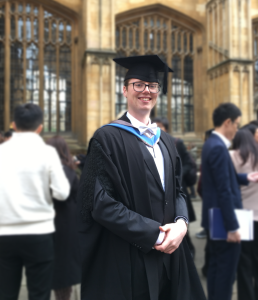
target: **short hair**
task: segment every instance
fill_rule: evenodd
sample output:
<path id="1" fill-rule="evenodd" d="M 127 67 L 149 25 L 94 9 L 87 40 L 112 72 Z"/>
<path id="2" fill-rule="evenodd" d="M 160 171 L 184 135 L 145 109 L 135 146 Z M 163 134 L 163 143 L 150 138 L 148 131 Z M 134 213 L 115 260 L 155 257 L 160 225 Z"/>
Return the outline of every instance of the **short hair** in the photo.
<path id="1" fill-rule="evenodd" d="M 162 117 L 156 117 L 152 119 L 152 122 L 155 123 L 161 123 L 164 127 L 166 130 L 167 132 L 169 129 L 169 123 L 167 119 Z"/>
<path id="2" fill-rule="evenodd" d="M 32 103 L 28 103 L 20 105 L 19 105 L 15 108 L 14 113 L 14 121 L 17 127 L 17 129 L 24 131 L 35 131 L 38 127 L 40 125 L 43 123 L 43 113 L 40 107 L 39 106 Z"/>
<path id="3" fill-rule="evenodd" d="M 128 90 L 128 87 L 130 79 L 126 79 L 124 82 L 124 86 L 126 87 L 126 90 Z"/>
<path id="4" fill-rule="evenodd" d="M 12 131 L 8 131 L 4 133 L 4 138 L 8 138 L 12 137 Z"/>
<path id="5" fill-rule="evenodd" d="M 214 127 L 219 127 L 223 124 L 225 120 L 229 119 L 233 122 L 239 117 L 241 116 L 241 112 L 240 110 L 235 104 L 231 103 L 222 103 L 224 104 L 220 104 L 213 112 L 213 121 Z"/>
<path id="6" fill-rule="evenodd" d="M 128 86 L 130 79 L 126 79 L 124 82 L 124 86 Z"/>

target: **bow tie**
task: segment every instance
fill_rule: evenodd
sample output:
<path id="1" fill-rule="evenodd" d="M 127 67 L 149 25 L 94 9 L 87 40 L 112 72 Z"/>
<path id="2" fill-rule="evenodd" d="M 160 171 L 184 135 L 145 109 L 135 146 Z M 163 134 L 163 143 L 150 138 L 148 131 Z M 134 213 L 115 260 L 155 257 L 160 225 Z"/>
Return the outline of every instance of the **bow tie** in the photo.
<path id="1" fill-rule="evenodd" d="M 151 138 L 157 134 L 157 124 L 155 123 L 153 123 L 147 126 L 141 125 L 140 125 L 138 129 L 139 129 L 141 135 L 146 135 L 146 136 Z"/>

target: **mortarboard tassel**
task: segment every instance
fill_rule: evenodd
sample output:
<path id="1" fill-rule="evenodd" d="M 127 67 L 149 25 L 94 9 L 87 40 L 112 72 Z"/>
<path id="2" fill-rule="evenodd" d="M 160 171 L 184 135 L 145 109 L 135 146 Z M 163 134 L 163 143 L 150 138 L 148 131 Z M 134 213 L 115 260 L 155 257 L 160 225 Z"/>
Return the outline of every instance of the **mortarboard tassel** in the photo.
<path id="1" fill-rule="evenodd" d="M 166 95 L 167 91 L 167 84 L 168 70 L 168 66 L 165 62 L 164 64 L 164 70 L 163 85 L 163 90 L 162 90 L 164 95 Z"/>

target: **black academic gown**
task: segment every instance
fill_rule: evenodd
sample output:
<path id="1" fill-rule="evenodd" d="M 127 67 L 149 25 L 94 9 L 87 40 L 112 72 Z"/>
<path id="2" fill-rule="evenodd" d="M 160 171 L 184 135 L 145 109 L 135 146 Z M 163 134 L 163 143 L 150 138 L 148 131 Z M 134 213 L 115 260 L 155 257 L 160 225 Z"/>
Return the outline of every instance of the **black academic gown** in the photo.
<path id="1" fill-rule="evenodd" d="M 90 143 L 78 194 L 79 208 L 80 239 L 83 259 L 81 295 L 83 300 L 133 300 L 133 286 L 137 275 L 135 271 L 137 259 L 145 268 L 150 296 L 150 300 L 158 300 L 159 290 L 159 261 L 169 269 L 168 276 L 172 281 L 171 294 L 171 300 L 184 299 L 201 300 L 205 299 L 201 285 L 187 245 L 184 240 L 176 251 L 171 255 L 164 254 L 152 249 L 158 237 L 160 224 L 173 223 L 176 216 L 187 216 L 187 210 L 180 184 L 181 165 L 172 138 L 162 131 L 161 142 L 167 151 L 171 169 L 171 175 L 165 179 L 167 185 L 171 185 L 170 194 L 163 193 L 163 215 L 162 220 L 158 220 L 161 215 L 156 213 L 151 196 L 150 173 L 159 181 L 158 174 L 153 158 L 143 148 L 144 144 L 133 134 L 122 129 L 110 126 L 106 126 L 96 131 Z M 124 115 L 121 119 L 129 123 L 128 118 Z M 150 171 L 148 175 L 146 171 L 146 165 Z"/>

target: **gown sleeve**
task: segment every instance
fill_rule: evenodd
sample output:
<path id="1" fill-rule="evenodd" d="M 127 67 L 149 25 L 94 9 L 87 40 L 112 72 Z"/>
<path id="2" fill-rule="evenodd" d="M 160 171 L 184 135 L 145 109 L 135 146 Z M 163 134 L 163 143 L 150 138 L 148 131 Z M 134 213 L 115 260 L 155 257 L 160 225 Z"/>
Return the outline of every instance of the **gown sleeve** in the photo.
<path id="1" fill-rule="evenodd" d="M 177 157 L 176 162 L 176 169 L 175 173 L 176 177 L 176 201 L 175 208 L 176 216 L 175 221 L 179 219 L 179 218 L 183 218 L 188 224 L 189 221 L 188 211 L 187 204 L 185 198 L 186 197 L 183 191 L 181 183 L 182 179 L 182 168 L 181 161 L 179 157 Z"/>
<path id="2" fill-rule="evenodd" d="M 92 139 L 86 161 L 81 180 L 79 191 L 79 196 L 82 201 L 82 205 L 81 212 L 86 222 L 90 222 L 95 221 L 113 233 L 117 235 L 142 251 L 146 253 L 150 251 L 154 245 L 159 235 L 159 227 L 161 224 L 151 219 L 145 217 L 131 210 L 124 204 L 127 202 L 122 200 L 118 194 L 117 191 L 110 179 L 111 176 L 117 176 L 116 172 L 112 171 L 115 167 L 107 153 L 104 152 L 102 146 L 96 139 Z M 120 184 L 118 178 L 116 184 Z"/>

